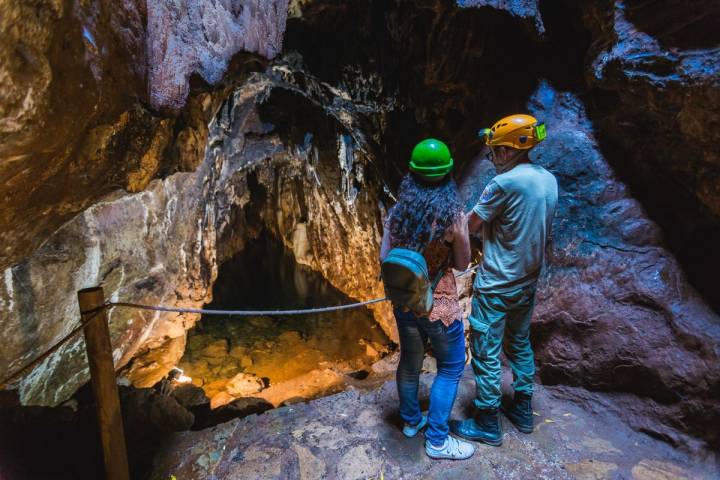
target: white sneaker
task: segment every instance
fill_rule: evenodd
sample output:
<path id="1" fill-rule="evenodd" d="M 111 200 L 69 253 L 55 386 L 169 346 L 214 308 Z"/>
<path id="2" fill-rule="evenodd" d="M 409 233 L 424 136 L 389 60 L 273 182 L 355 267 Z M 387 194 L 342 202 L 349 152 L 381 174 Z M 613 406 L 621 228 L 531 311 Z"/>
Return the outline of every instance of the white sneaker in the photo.
<path id="1" fill-rule="evenodd" d="M 415 426 L 405 423 L 402 431 L 405 436 L 409 438 L 416 436 L 418 432 L 422 430 L 427 424 L 427 416 L 423 415 L 420 422 Z"/>
<path id="2" fill-rule="evenodd" d="M 448 436 L 442 446 L 438 447 L 433 446 L 427 439 L 425 442 L 425 449 L 426 453 L 430 458 L 437 459 L 441 459 L 462 460 L 470 458 L 475 453 L 475 447 L 471 443 L 460 440 L 452 436 Z"/>

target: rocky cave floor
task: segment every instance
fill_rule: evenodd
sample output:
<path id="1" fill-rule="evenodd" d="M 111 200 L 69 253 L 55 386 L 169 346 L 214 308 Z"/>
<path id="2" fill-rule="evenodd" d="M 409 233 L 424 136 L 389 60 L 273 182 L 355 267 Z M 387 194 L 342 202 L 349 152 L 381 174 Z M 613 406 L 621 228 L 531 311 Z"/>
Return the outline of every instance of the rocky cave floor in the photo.
<path id="1" fill-rule="evenodd" d="M 394 347 L 368 309 L 363 308 L 315 315 L 234 317 L 222 316 L 204 317 L 189 333 L 183 356 L 178 364 L 188 381 L 203 390 L 213 409 L 229 404 L 238 399 L 249 397 L 261 399 L 275 406 L 291 401 L 315 398 L 342 390 L 348 378 L 366 378 L 371 366 Z M 231 310 L 258 309 L 262 310 L 310 308 L 351 303 L 352 299 L 344 295 L 319 274 L 300 264 L 276 241 L 266 240 L 254 243 L 240 255 L 221 265 L 219 276 L 213 287 L 213 301 L 207 308 Z"/>
<path id="2" fill-rule="evenodd" d="M 313 398 L 342 388 L 346 374 L 365 377 L 372 363 L 388 350 L 387 339 L 376 324 L 372 329 L 371 317 L 366 312 L 354 311 L 310 319 L 297 317 L 274 318 L 270 317 L 251 317 L 245 321 L 222 320 L 218 321 L 205 320 L 202 333 L 191 331 L 186 351 L 179 367 L 193 384 L 203 389 L 213 408 L 225 405 L 240 397 L 249 396 L 260 398 L 276 406 L 294 398 Z"/>
<path id="3" fill-rule="evenodd" d="M 432 461 L 424 453 L 422 437 L 407 439 L 401 434 L 396 389 L 392 377 L 398 356 L 394 354 L 375 365 L 371 377 L 344 392 L 303 403 L 291 404 L 201 430 L 173 434 L 162 443 L 154 460 L 150 479 L 179 479 L 359 479 L 428 478 L 539 479 L 630 479 L 645 480 L 714 479 L 720 476 L 714 453 L 709 453 L 703 458 L 688 455 L 663 442 L 632 430 L 617 417 L 591 400 L 582 405 L 565 399 L 566 387 L 538 387 L 535 399 L 536 426 L 533 435 L 520 434 L 503 416 L 504 444 L 498 448 L 478 444 L 477 452 L 468 462 Z M 462 380 L 452 417 L 459 418 L 467 413 L 473 393 L 473 377 L 469 366 Z M 421 379 L 421 399 L 427 399 L 433 375 L 425 372 Z M 510 374 L 504 377 L 504 393 L 509 394 Z"/>

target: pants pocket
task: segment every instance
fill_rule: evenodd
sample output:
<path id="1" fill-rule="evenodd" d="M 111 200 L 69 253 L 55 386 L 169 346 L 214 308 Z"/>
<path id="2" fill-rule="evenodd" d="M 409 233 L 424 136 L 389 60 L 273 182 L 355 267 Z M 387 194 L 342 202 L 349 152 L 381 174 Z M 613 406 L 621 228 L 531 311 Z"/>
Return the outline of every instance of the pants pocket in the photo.
<path id="1" fill-rule="evenodd" d="M 485 356 L 487 350 L 488 330 L 482 331 L 474 329 L 471 329 L 470 334 L 470 339 L 471 349 L 474 357 L 481 358 Z"/>

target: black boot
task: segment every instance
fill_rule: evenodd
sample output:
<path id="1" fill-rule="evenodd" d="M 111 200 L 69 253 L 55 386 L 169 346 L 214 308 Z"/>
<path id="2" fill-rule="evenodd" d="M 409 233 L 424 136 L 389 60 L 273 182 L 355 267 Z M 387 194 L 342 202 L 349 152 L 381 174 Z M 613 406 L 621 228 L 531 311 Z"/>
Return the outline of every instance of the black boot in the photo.
<path id="1" fill-rule="evenodd" d="M 454 420 L 450 422 L 450 429 L 452 433 L 466 439 L 484 443 L 494 446 L 500 446 L 502 443 L 502 433 L 499 421 L 497 408 L 488 410 L 477 410 L 475 418 L 469 418 L 462 421 Z"/>
<path id="2" fill-rule="evenodd" d="M 511 404 L 502 406 L 501 409 L 503 413 L 516 427 L 520 432 L 528 434 L 533 433 L 533 421 L 532 396 L 516 392 L 514 395 L 514 400 Z"/>

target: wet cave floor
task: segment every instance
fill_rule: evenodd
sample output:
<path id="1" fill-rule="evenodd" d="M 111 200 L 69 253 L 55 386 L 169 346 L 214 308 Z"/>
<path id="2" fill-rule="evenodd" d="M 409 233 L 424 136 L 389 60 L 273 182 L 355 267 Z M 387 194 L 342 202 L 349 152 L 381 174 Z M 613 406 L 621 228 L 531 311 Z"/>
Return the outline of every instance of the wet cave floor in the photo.
<path id="1" fill-rule="evenodd" d="M 202 387 L 214 409 L 241 397 L 260 397 L 276 406 L 288 400 L 305 400 L 343 389 L 345 377 L 363 378 L 372 364 L 386 354 L 392 345 L 366 308 L 313 315 L 271 316 L 206 316 L 189 332 L 185 354 L 178 366 L 195 386 Z M 354 302 L 329 284 L 321 275 L 300 264 L 273 238 L 260 238 L 221 266 L 213 291 L 214 300 L 205 307 L 210 309 L 243 310 L 301 309 L 345 304 Z"/>

